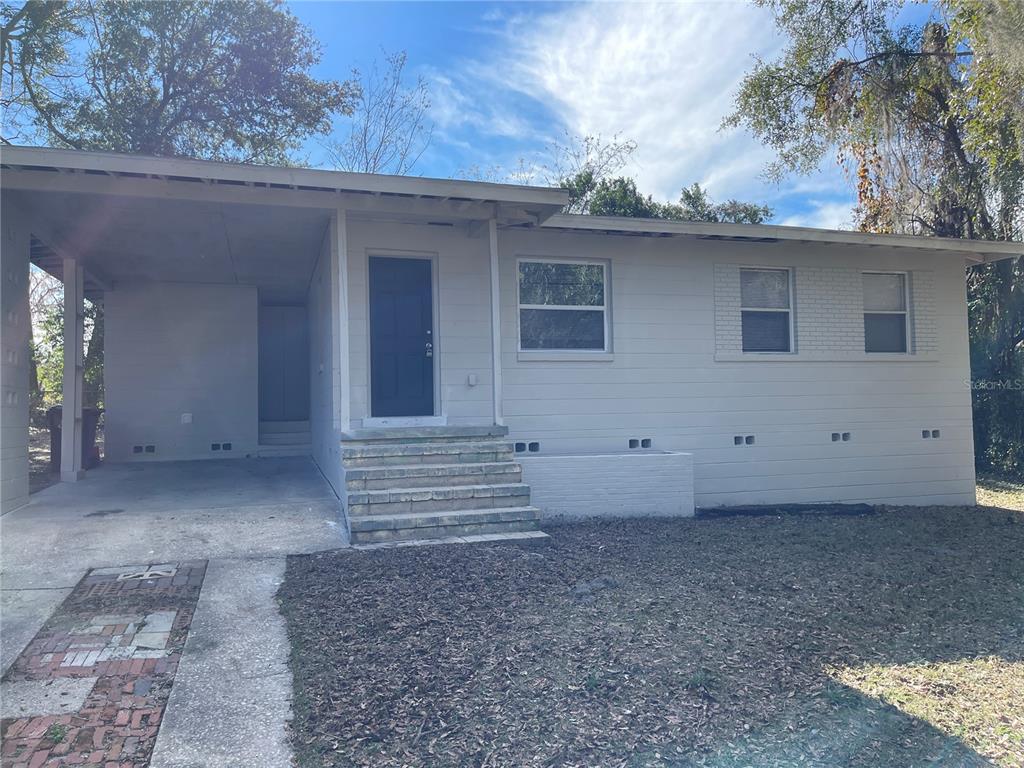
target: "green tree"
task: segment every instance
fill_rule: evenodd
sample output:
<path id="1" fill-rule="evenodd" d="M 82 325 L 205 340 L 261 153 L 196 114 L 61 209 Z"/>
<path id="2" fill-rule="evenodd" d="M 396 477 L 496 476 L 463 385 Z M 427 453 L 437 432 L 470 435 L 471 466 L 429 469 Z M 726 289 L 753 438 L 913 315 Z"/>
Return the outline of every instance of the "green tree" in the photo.
<path id="1" fill-rule="evenodd" d="M 586 191 L 589 198 L 587 209 L 583 212 L 593 215 L 651 218 L 667 218 L 663 215 L 663 207 L 650 196 L 645 196 L 639 192 L 633 178 L 619 177 L 599 181 Z M 568 187 L 572 194 L 578 194 L 577 189 L 585 189 L 585 180 L 571 179 Z"/>
<path id="2" fill-rule="evenodd" d="M 31 94 L 25 83 L 38 84 L 74 76 L 74 69 L 70 67 L 68 48 L 78 29 L 77 19 L 78 13 L 66 2 L 54 0 L 16 3 L 0 2 L 0 109 L 2 113 L 2 129 L 0 135 L 5 143 L 26 138 L 33 128 Z"/>
<path id="3" fill-rule="evenodd" d="M 814 170 L 835 150 L 858 192 L 858 223 L 863 230 L 984 239 L 1021 240 L 1024 233 L 1024 86 L 1024 7 L 1015 0 L 948 0 L 901 18 L 905 0 L 754 0 L 772 12 L 777 28 L 788 42 L 774 61 L 759 60 L 744 80 L 727 126 L 743 126 L 776 151 L 777 159 L 767 170 L 773 176 Z M 1021 379 L 1024 368 L 1024 266 L 1019 259 L 971 269 L 968 279 L 972 350 L 976 374 L 1001 387 Z M 1024 467 L 1024 392 L 1010 388 L 975 393 L 976 446 L 979 467 L 1021 472 Z M 915 15 L 923 18 L 915 22 L 900 22 Z"/>
<path id="4" fill-rule="evenodd" d="M 723 203 L 715 203 L 708 196 L 706 191 L 695 182 L 691 187 L 682 190 L 679 206 L 679 215 L 672 217 L 693 221 L 719 222 L 761 224 L 769 220 L 774 212 L 767 206 L 730 199 Z"/>
<path id="5" fill-rule="evenodd" d="M 314 78 L 309 72 L 320 60 L 320 47 L 308 29 L 279 4 L 263 0 L 191 0 L 146 2 L 74 0 L 64 3 L 28 2 L 22 15 L 13 6 L 3 5 L 3 23 L 12 30 L 4 40 L 4 79 L 11 102 L 28 107 L 28 119 L 51 144 L 75 148 L 238 161 L 283 162 L 309 135 L 328 132 L 333 114 L 350 112 L 357 89 L 352 84 Z M 14 128 L 5 117 L 5 135 Z"/>
<path id="6" fill-rule="evenodd" d="M 593 176 L 585 172 L 564 180 L 561 185 L 569 189 L 571 202 L 585 198 L 587 202 L 583 212 L 593 215 L 635 217 L 674 220 L 760 224 L 771 218 L 772 210 L 767 206 L 742 202 L 732 199 L 724 203 L 715 203 L 697 183 L 683 189 L 678 203 L 662 203 L 639 191 L 634 180 L 627 177 L 618 177 L 594 181 Z"/>
<path id="7" fill-rule="evenodd" d="M 63 343 L 63 311 L 60 304 L 46 306 L 39 310 L 38 314 L 33 320 L 33 345 L 32 354 L 36 364 L 37 378 L 37 390 L 33 395 L 33 405 L 42 410 L 60 403 L 62 399 Z"/>
<path id="8" fill-rule="evenodd" d="M 62 301 L 45 305 L 38 310 L 33 322 L 32 354 L 36 369 L 35 389 L 31 394 L 33 408 L 37 410 L 36 417 L 48 407 L 62 403 L 62 389 L 64 336 L 64 321 Z M 103 364 L 104 317 L 102 304 L 86 300 L 84 313 L 83 400 L 86 407 L 103 407 L 104 399 Z"/>

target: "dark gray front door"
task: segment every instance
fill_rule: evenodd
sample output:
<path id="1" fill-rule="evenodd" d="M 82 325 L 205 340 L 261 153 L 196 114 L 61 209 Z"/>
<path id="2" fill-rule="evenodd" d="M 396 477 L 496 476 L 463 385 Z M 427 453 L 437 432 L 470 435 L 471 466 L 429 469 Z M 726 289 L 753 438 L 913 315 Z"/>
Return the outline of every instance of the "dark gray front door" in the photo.
<path id="1" fill-rule="evenodd" d="M 431 261 L 426 259 L 380 257 L 369 257 L 369 292 L 371 387 L 371 414 L 375 417 L 429 416 L 434 414 L 434 381 L 433 356 L 434 352 Z"/>
<path id="2" fill-rule="evenodd" d="M 259 417 L 261 422 L 300 421 L 308 420 L 310 391 L 308 323 L 306 306 L 260 306 L 259 312 Z"/>

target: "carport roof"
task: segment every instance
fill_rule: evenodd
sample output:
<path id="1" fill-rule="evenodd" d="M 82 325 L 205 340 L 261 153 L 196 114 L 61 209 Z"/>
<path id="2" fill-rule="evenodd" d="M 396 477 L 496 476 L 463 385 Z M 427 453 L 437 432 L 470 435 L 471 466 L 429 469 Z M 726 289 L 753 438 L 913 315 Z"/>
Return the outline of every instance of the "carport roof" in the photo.
<path id="1" fill-rule="evenodd" d="M 179 158 L 154 157 L 107 152 L 19 146 L 5 146 L 0 153 L 0 162 L 5 170 L 76 173 L 103 176 L 201 182 L 210 185 L 240 186 L 409 198 L 430 198 L 447 201 L 474 201 L 517 206 L 529 210 L 539 221 L 561 210 L 568 201 L 568 193 L 564 189 L 498 183 L 350 172 L 294 167 L 281 167 Z"/>
<path id="2" fill-rule="evenodd" d="M 554 188 L 253 165 L 174 158 L 147 157 L 104 152 L 12 146 L 0 149 L 3 189 L 19 194 L 33 220 L 32 262 L 61 279 L 64 257 L 79 258 L 85 269 L 87 297 L 98 296 L 116 280 L 234 283 L 257 286 L 268 301 L 288 302 L 304 295 L 332 210 L 344 210 L 349 218 L 445 226 L 497 220 L 501 226 L 539 223 L 563 208 L 569 194 Z"/>

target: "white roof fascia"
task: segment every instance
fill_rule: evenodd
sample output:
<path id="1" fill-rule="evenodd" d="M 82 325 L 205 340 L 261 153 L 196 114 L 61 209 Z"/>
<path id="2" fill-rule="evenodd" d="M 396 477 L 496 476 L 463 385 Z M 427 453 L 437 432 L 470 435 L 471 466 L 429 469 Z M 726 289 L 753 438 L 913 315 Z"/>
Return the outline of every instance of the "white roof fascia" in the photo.
<path id="1" fill-rule="evenodd" d="M 563 189 L 497 183 L 359 173 L 317 169 L 265 166 L 180 158 L 151 157 L 112 153 L 36 147 L 4 146 L 0 151 L 0 163 L 11 168 L 31 168 L 124 175 L 195 178 L 211 181 L 223 181 L 247 184 L 379 194 L 548 206 L 560 208 L 568 202 L 568 193 Z"/>
<path id="2" fill-rule="evenodd" d="M 556 229 L 624 234 L 646 234 L 668 236 L 686 236 L 709 239 L 744 240 L 757 242 L 794 241 L 878 247 L 892 247 L 954 252 L 985 262 L 1024 256 L 1024 243 L 1003 241 L 989 241 L 904 235 L 892 235 L 786 226 L 698 222 L 569 214 L 555 214 L 539 226 L 544 229 Z"/>

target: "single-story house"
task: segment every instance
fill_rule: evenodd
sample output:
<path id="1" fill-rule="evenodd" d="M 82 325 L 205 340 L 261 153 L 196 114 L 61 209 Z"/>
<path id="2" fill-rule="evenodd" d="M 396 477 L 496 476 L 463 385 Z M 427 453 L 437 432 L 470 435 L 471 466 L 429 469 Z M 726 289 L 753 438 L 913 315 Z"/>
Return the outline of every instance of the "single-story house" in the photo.
<path id="1" fill-rule="evenodd" d="M 533 530 L 540 514 L 690 514 L 696 507 L 809 502 L 972 504 L 975 498 L 964 265 L 1018 256 L 1022 245 L 784 227 L 615 218 L 562 214 L 568 195 L 560 189 L 24 147 L 2 148 L 3 365 L 2 502 L 6 510 L 26 503 L 29 334 L 27 287 L 30 261 L 64 280 L 66 323 L 62 480 L 80 479 L 82 298 L 103 301 L 105 318 L 105 456 L 108 463 L 309 455 L 332 486 L 355 541 Z"/>

